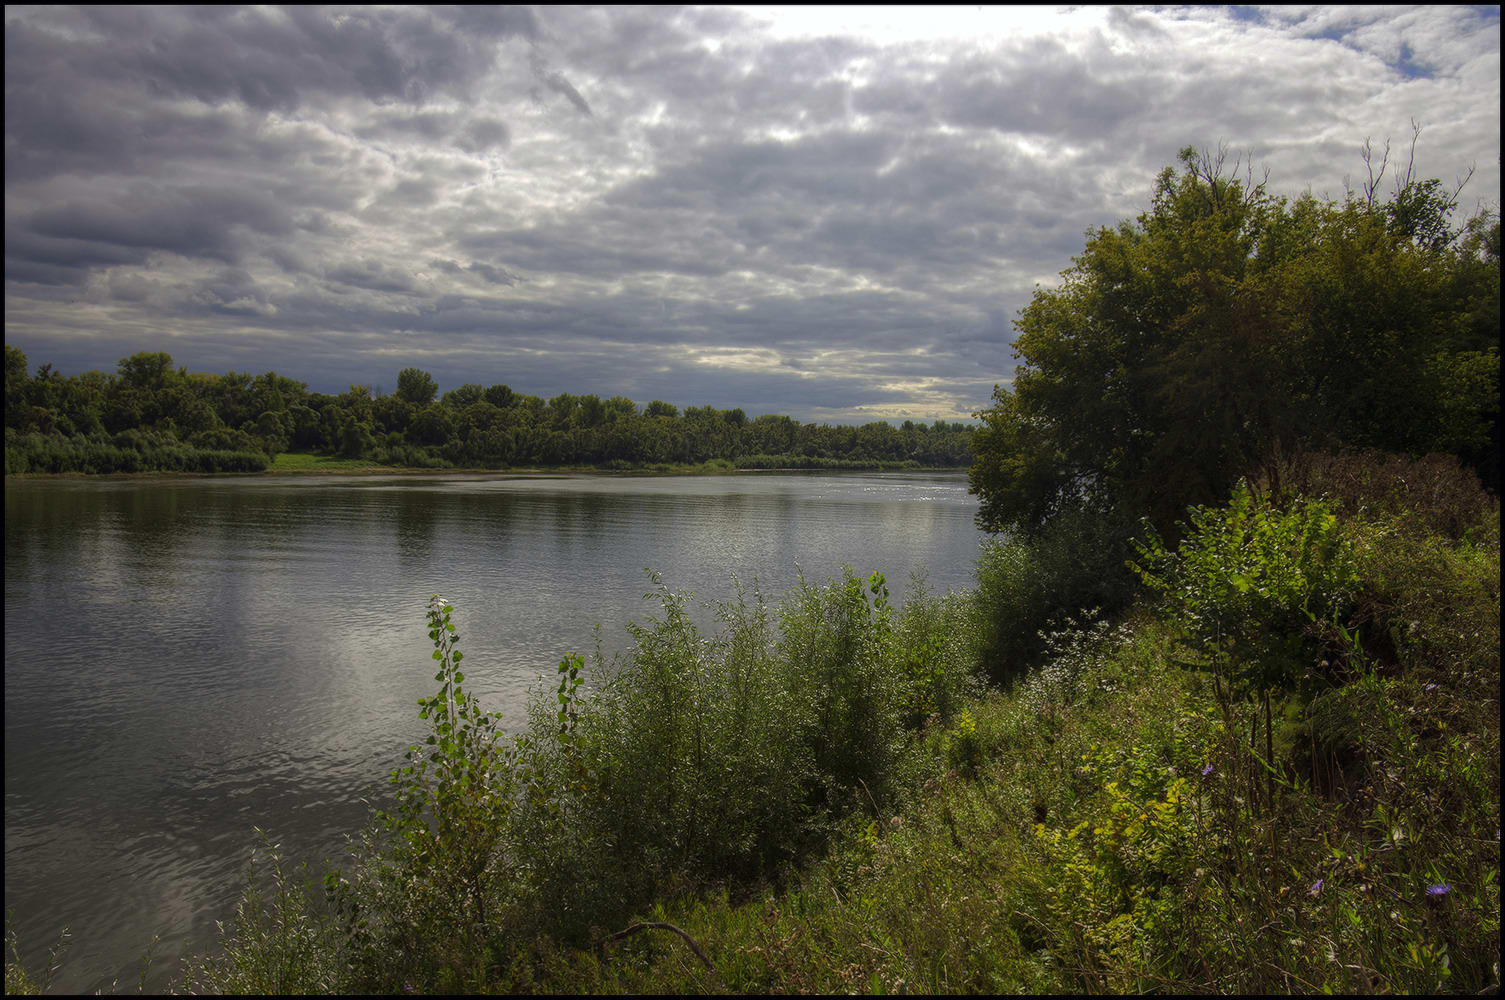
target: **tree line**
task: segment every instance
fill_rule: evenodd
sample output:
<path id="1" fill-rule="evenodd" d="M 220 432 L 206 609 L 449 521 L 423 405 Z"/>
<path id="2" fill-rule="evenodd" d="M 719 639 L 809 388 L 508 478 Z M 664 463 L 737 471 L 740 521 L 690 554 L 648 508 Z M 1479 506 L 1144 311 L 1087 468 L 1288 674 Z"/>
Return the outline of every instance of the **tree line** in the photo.
<path id="1" fill-rule="evenodd" d="M 310 392 L 306 384 L 274 373 L 189 373 L 164 352 L 139 352 L 121 360 L 115 374 L 93 371 L 67 377 L 46 363 L 29 375 L 25 353 L 5 346 L 6 472 L 258 471 L 283 452 L 315 453 L 399 466 L 480 468 L 586 466 L 616 468 L 717 463 L 746 468 L 961 467 L 971 464 L 971 428 L 960 422 L 872 422 L 858 427 L 804 423 L 781 414 L 749 418 L 743 409 L 683 408 L 657 399 L 643 407 L 622 396 L 562 393 L 547 400 L 500 385 L 466 384 L 441 394 L 433 376 L 414 367 L 401 371 L 393 394 L 356 384 L 340 395 Z"/>

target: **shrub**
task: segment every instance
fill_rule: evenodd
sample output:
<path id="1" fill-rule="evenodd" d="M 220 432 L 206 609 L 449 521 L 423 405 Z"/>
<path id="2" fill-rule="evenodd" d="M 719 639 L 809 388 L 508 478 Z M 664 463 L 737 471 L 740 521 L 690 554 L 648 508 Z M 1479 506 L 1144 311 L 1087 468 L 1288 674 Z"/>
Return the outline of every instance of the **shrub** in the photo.
<path id="1" fill-rule="evenodd" d="M 1126 568 L 1129 532 L 1116 522 L 1106 521 L 1084 510 L 1063 511 L 1037 536 L 1005 536 L 985 541 L 979 561 L 977 598 L 985 637 L 980 661 L 988 678 L 996 683 L 1010 682 L 1040 661 L 1045 651 L 1044 630 L 1090 609 L 1109 615 L 1125 608 L 1134 593 L 1133 576 Z"/>
<path id="2" fill-rule="evenodd" d="M 1375 450 L 1352 451 L 1335 454 L 1300 450 L 1270 464 L 1253 486 L 1256 493 L 1269 496 L 1277 503 L 1286 503 L 1299 496 L 1324 498 L 1334 512 L 1347 517 L 1389 522 L 1409 535 L 1434 535 L 1457 541 L 1472 532 L 1487 532 L 1490 513 L 1497 508 L 1497 501 L 1485 491 L 1476 475 L 1452 455 L 1431 454 L 1418 458 Z"/>
<path id="3" fill-rule="evenodd" d="M 1162 596 L 1161 610 L 1184 627 L 1217 671 L 1227 667 L 1231 682 L 1246 692 L 1288 687 L 1313 660 L 1314 646 L 1307 625 L 1315 621 L 1335 621 L 1346 613 L 1358 580 L 1358 566 L 1351 548 L 1328 504 L 1314 500 L 1298 501 L 1286 510 L 1258 499 L 1241 483 L 1226 507 L 1200 507 L 1190 510 L 1191 526 L 1176 552 L 1169 552 L 1152 529 L 1146 541 L 1133 543 L 1141 558 L 1132 567 L 1150 588 Z"/>

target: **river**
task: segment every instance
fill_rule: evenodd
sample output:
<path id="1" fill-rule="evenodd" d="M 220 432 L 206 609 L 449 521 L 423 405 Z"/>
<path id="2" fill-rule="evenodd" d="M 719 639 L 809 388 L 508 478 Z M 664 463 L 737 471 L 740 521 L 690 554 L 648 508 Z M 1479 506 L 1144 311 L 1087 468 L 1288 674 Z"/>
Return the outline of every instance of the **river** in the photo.
<path id="1" fill-rule="evenodd" d="M 360 829 L 406 744 L 425 731 L 414 703 L 434 689 L 423 610 L 435 590 L 454 603 L 470 690 L 518 729 L 530 690 L 566 653 L 602 647 L 608 655 L 626 647 L 625 623 L 654 613 L 646 567 L 661 572 L 665 584 L 715 600 L 732 596 L 733 575 L 773 604 L 796 580 L 797 565 L 812 582 L 838 576 L 845 562 L 861 575 L 883 570 L 897 604 L 914 570 L 926 570 L 932 591 L 971 586 L 980 538 L 963 474 L 759 474 L 683 477 L 446 475 L 420 476 L 195 477 L 6 480 L 5 492 L 5 903 L 29 970 L 39 973 L 65 924 L 73 935 L 55 991 L 134 990 L 150 938 L 162 937 L 148 989 L 180 976 L 180 958 L 213 945 L 215 923 L 233 908 L 257 825 L 297 859 L 338 858 L 345 834 Z"/>

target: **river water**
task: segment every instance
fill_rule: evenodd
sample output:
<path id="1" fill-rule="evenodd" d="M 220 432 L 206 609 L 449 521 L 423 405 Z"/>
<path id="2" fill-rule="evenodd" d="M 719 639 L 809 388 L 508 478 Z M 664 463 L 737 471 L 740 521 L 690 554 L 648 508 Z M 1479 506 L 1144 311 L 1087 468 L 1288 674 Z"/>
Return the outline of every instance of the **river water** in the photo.
<path id="1" fill-rule="evenodd" d="M 438 475 L 420 477 L 207 477 L 5 481 L 5 904 L 29 969 L 39 973 L 65 925 L 73 936 L 54 990 L 134 989 L 150 938 L 162 937 L 148 987 L 160 989 L 180 974 L 180 958 L 212 946 L 215 922 L 231 913 L 257 826 L 298 859 L 339 858 L 344 835 L 363 826 L 404 746 L 425 732 L 414 703 L 434 688 L 423 610 L 432 592 L 453 602 L 469 689 L 516 730 L 523 723 L 527 695 L 567 652 L 591 652 L 597 624 L 606 653 L 626 648 L 625 623 L 654 613 L 645 567 L 659 571 L 666 584 L 713 600 L 731 597 L 733 574 L 773 603 L 796 581 L 797 565 L 812 582 L 840 575 L 844 562 L 861 575 L 883 570 L 897 604 L 914 570 L 926 570 L 931 591 L 971 586 L 980 536 L 962 474 L 760 474 L 696 477 Z"/>

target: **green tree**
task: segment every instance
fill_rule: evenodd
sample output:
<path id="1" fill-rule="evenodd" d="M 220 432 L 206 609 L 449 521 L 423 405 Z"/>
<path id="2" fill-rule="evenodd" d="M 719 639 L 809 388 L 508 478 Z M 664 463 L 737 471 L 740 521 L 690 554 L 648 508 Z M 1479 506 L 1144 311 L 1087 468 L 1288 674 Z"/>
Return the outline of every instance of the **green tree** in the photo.
<path id="1" fill-rule="evenodd" d="M 466 384 L 444 393 L 442 400 L 443 404 L 457 410 L 461 410 L 483 399 L 485 394 L 484 388 L 478 384 Z"/>
<path id="2" fill-rule="evenodd" d="M 340 428 L 338 436 L 339 453 L 342 457 L 353 458 L 363 457 L 374 445 L 373 426 L 367 421 L 351 418 L 347 418 Z"/>
<path id="3" fill-rule="evenodd" d="M 502 384 L 490 386 L 486 391 L 484 395 L 486 401 L 499 408 L 506 409 L 514 405 L 517 396 L 509 386 Z"/>
<path id="4" fill-rule="evenodd" d="M 26 397 L 29 380 L 26 354 L 8 343 L 4 347 L 5 369 L 5 426 L 11 428 L 19 428 L 24 408 L 28 405 Z"/>
<path id="5" fill-rule="evenodd" d="M 418 407 L 423 407 L 434 401 L 438 391 L 438 384 L 429 373 L 415 368 L 406 368 L 399 373 L 396 394 L 404 401 Z"/>
<path id="6" fill-rule="evenodd" d="M 632 399 L 618 395 L 605 400 L 606 420 L 610 422 L 629 419 L 638 415 L 637 407 Z"/>
<path id="7" fill-rule="evenodd" d="M 408 430 L 408 437 L 416 443 L 428 445 L 442 445 L 450 439 L 455 429 L 455 420 L 451 410 L 438 404 L 430 404 L 417 412 Z"/>
<path id="8" fill-rule="evenodd" d="M 1438 236 L 1452 202 L 1409 181 L 1395 196 L 1408 199 L 1399 211 L 1351 193 L 1344 202 L 1275 199 L 1247 173 L 1243 181 L 1224 170 L 1225 159 L 1188 149 L 1158 178 L 1151 209 L 1134 220 L 1094 230 L 1058 288 L 1038 289 L 1019 319 L 1015 355 L 1020 361 L 1011 387 L 998 387 L 975 438 L 971 488 L 981 499 L 978 523 L 987 530 L 1038 530 L 1068 506 L 1149 518 L 1166 534 L 1189 505 L 1222 502 L 1239 476 L 1250 475 L 1297 443 L 1463 453 L 1487 439 L 1490 413 L 1498 414 L 1498 350 L 1457 350 L 1466 318 L 1452 278 L 1469 256 Z"/>
<path id="9" fill-rule="evenodd" d="M 659 417 L 674 418 L 679 415 L 678 408 L 674 405 L 661 400 L 653 400 L 648 405 L 644 414 L 649 417 Z"/>
<path id="10" fill-rule="evenodd" d="M 598 427 L 607 417 L 607 410 L 601 398 L 593 393 L 578 397 L 579 413 L 579 421 L 582 427 L 593 428 Z"/>
<path id="11" fill-rule="evenodd" d="M 119 362 L 119 373 L 121 381 L 126 387 L 145 392 L 154 392 L 165 387 L 174 373 L 173 361 L 170 355 L 164 352 L 137 352 Z"/>

